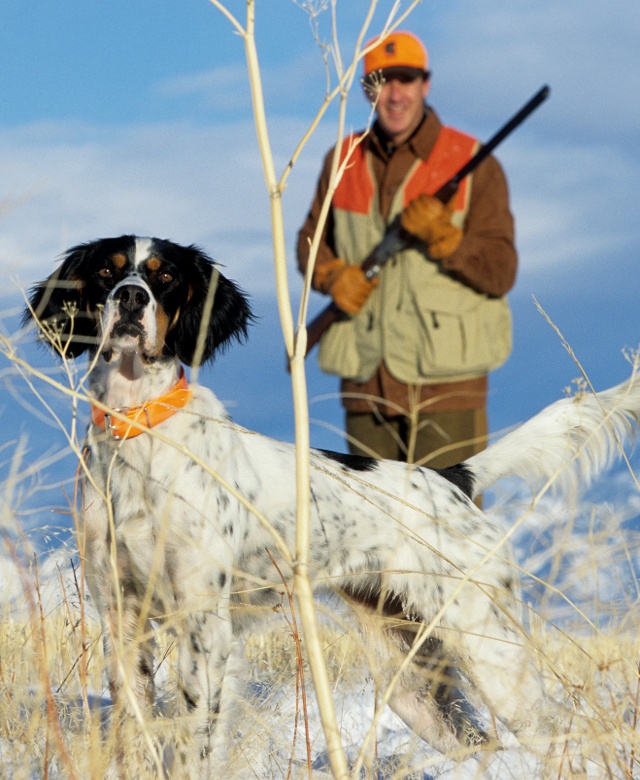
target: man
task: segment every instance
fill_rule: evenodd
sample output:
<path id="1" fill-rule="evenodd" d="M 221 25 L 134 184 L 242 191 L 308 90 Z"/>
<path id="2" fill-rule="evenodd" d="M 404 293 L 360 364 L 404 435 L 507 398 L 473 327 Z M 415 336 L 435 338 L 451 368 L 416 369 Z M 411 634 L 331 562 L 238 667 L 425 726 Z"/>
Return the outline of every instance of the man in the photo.
<path id="1" fill-rule="evenodd" d="M 442 125 L 434 110 L 426 104 L 430 83 L 427 52 L 421 41 L 409 32 L 396 31 L 379 42 L 364 56 L 364 85 L 368 98 L 375 102 L 376 120 L 371 132 L 346 139 L 340 146 L 340 161 L 350 156 L 332 199 L 332 207 L 322 235 L 312 279 L 313 288 L 330 296 L 347 317 L 332 326 L 321 341 L 319 357 L 322 370 L 340 376 L 350 452 L 444 467 L 461 461 L 484 447 L 488 431 L 486 407 L 489 372 L 505 361 L 511 349 L 511 321 L 505 295 L 515 282 L 517 261 L 506 179 L 496 158 L 488 157 L 462 184 L 450 203 L 444 205 L 431 195 L 466 163 L 478 147 L 476 139 Z M 368 281 L 359 265 L 384 236 L 385 229 L 399 214 L 403 230 L 413 239 L 384 266 L 378 278 Z M 327 155 L 312 206 L 298 237 L 298 265 L 304 273 L 308 263 L 310 245 L 328 187 L 334 149 Z"/>

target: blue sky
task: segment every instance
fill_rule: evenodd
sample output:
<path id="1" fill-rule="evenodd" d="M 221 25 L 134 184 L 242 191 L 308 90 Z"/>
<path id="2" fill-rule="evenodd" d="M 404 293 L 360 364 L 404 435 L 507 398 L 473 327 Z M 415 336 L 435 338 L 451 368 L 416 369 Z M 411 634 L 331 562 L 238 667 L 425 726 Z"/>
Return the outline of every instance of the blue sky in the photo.
<path id="1" fill-rule="evenodd" d="M 268 203 L 253 125 L 242 40 L 208 0 L 165 2 L 110 0 L 4 0 L 0 6 L 0 307 L 5 332 L 14 330 L 19 289 L 50 273 L 57 255 L 73 243 L 128 231 L 203 245 L 252 296 L 259 319 L 246 346 L 235 348 L 204 375 L 204 379 L 230 407 L 238 422 L 279 438 L 293 439 L 289 384 L 275 305 Z M 629 373 L 620 350 L 638 345 L 638 208 L 640 105 L 640 6 L 636 0 L 584 1 L 424 0 L 403 26 L 420 34 L 429 48 L 433 78 L 430 99 L 443 120 L 486 139 L 545 82 L 551 85 L 551 98 L 497 151 L 510 183 L 520 259 L 518 282 L 510 297 L 514 313 L 515 345 L 513 356 L 491 379 L 490 418 L 494 431 L 519 422 L 559 396 L 579 371 L 531 300 L 534 295 L 559 327 L 598 388 L 615 384 Z M 291 0 L 257 0 L 256 32 L 275 166 L 280 173 L 323 99 L 325 79 L 320 53 L 314 42 L 306 10 Z M 310 202 L 322 156 L 335 139 L 335 112 L 330 111 L 294 168 L 283 201 L 293 296 L 300 290 L 293 252 L 296 234 Z M 335 379 L 320 375 L 312 359 L 309 364 L 313 444 L 340 449 L 342 420 Z M 348 60 L 369 3 L 360 0 L 336 0 L 341 57 Z M 33 431 L 33 419 L 5 395 L 6 431 Z M 348 127 L 360 128 L 367 119 L 367 105 L 357 87 L 349 98 Z M 381 0 L 370 34 L 375 34 L 392 3 Z M 321 38 L 329 40 L 331 21 L 326 10 L 318 17 Z M 229 0 L 228 7 L 243 17 L 244 2 Z M 325 305 L 318 295 L 312 307 Z"/>

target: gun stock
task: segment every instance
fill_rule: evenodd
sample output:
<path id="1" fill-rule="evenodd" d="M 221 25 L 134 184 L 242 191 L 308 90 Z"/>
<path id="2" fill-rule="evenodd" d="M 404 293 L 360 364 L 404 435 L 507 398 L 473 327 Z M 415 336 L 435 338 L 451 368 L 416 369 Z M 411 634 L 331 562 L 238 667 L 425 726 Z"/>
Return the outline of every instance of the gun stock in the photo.
<path id="1" fill-rule="evenodd" d="M 486 142 L 466 164 L 434 193 L 434 197 L 446 203 L 454 196 L 461 182 L 518 126 L 550 95 L 549 85 L 544 85 L 521 109 Z M 399 215 L 389 226 L 382 241 L 364 261 L 361 265 L 368 279 L 372 279 L 392 256 L 414 239 L 402 229 Z M 348 316 L 332 302 L 325 307 L 307 326 L 307 347 L 305 357 L 314 348 L 329 327 L 340 320 Z"/>
<path id="2" fill-rule="evenodd" d="M 331 302 L 307 325 L 307 346 L 305 356 L 313 349 L 327 330 L 336 322 L 347 316 L 335 303 Z"/>

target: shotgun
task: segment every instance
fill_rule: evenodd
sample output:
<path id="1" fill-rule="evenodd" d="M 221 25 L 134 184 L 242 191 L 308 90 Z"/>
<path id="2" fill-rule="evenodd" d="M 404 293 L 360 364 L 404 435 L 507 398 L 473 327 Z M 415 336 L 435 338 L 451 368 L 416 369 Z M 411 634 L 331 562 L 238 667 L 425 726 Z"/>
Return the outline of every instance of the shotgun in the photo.
<path id="1" fill-rule="evenodd" d="M 453 176 L 435 192 L 434 196 L 444 203 L 448 202 L 456 193 L 461 182 L 519 125 L 547 98 L 550 92 L 549 85 L 544 85 L 503 127 L 498 130 L 486 144 L 482 145 L 471 159 Z M 361 265 L 367 279 L 373 279 L 391 257 L 415 240 L 411 235 L 402 229 L 399 215 L 390 223 L 382 240 Z M 332 301 L 307 326 L 307 356 L 332 324 L 348 316 Z"/>

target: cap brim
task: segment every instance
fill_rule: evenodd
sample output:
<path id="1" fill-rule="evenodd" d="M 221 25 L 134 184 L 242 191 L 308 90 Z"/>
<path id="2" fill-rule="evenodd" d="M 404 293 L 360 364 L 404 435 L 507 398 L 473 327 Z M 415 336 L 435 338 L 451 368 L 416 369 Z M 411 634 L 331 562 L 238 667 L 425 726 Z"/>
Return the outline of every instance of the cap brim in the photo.
<path id="1" fill-rule="evenodd" d="M 390 80 L 396 78 L 401 78 L 414 79 L 427 76 L 427 71 L 421 68 L 406 66 L 394 66 L 392 67 L 384 68 L 378 71 L 374 71 L 366 75 L 365 79 L 369 79 L 376 73 L 380 73 L 384 79 Z"/>

